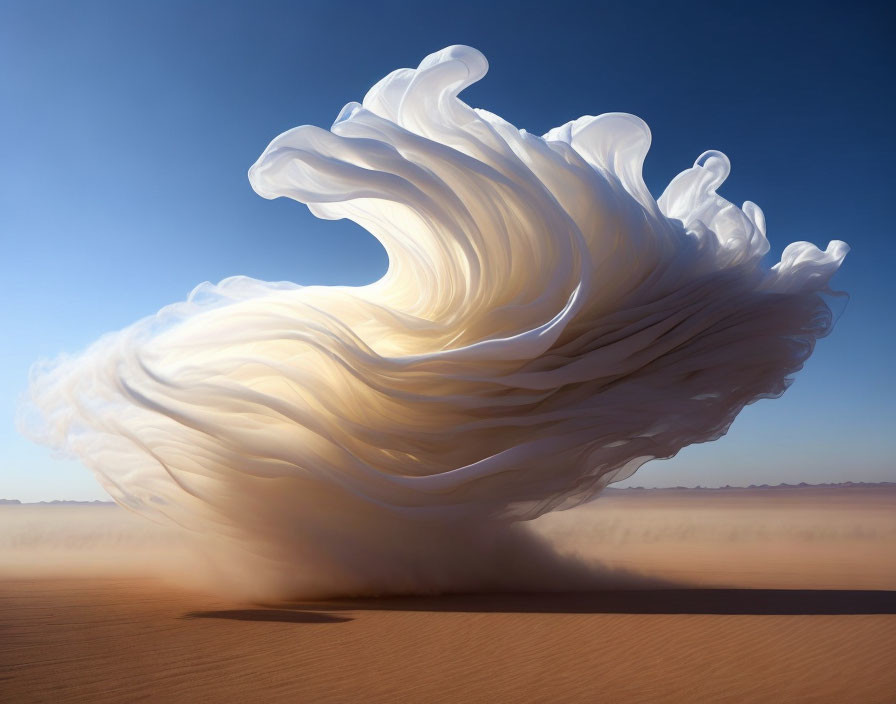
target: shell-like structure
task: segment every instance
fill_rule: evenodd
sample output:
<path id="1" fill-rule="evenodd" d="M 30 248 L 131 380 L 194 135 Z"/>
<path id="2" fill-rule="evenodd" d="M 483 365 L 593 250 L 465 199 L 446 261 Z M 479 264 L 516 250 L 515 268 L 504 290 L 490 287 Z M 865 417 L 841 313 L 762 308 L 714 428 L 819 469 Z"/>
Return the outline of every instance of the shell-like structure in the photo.
<path id="1" fill-rule="evenodd" d="M 768 248 L 762 211 L 750 201 L 739 208 L 716 194 L 730 168 L 726 156 L 708 151 L 672 181 L 658 201 L 646 189 L 641 173 L 651 136 L 643 120 L 622 112 L 583 117 L 538 137 L 461 101 L 457 94 L 487 73 L 487 60 L 471 47 L 455 46 L 430 55 L 415 69 L 396 70 L 377 83 L 360 103 L 347 104 L 330 130 L 303 125 L 276 137 L 248 172 L 252 187 L 263 197 L 301 200 L 320 218 L 353 220 L 375 235 L 389 254 L 386 276 L 364 287 L 303 287 L 238 277 L 198 287 L 188 300 L 97 342 L 84 353 L 34 370 L 29 429 L 44 442 L 80 457 L 116 500 L 141 512 L 165 515 L 192 528 L 239 533 L 237 526 L 261 525 L 275 504 L 281 531 L 363 534 L 379 514 L 411 522 L 528 518 L 581 503 L 650 460 L 721 436 L 745 404 L 782 393 L 832 323 L 823 295 L 849 248 L 836 240 L 823 251 L 806 242 L 791 243 L 771 269 L 761 261 Z"/>

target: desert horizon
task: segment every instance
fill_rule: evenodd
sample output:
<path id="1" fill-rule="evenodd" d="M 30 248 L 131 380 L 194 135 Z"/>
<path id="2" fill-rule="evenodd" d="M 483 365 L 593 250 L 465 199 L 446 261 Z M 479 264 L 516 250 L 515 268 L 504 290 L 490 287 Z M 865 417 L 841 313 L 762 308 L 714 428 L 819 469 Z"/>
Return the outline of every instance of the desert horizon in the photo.
<path id="1" fill-rule="evenodd" d="M 736 702 L 741 701 L 890 703 L 896 684 L 896 485 L 884 483 L 741 489 L 612 489 L 587 506 L 542 517 L 530 526 L 561 554 L 573 554 L 600 568 L 604 586 L 552 590 L 263 600 L 234 597 L 195 577 L 203 568 L 175 533 L 108 505 L 5 505 L 0 510 L 0 621 L 5 626 L 0 653 L 0 688 L 10 701 L 258 701 L 369 702 L 488 701 Z"/>
<path id="2" fill-rule="evenodd" d="M 619 492 L 638 491 L 650 491 L 654 492 L 673 491 L 688 491 L 709 492 L 716 491 L 773 489 L 777 490 L 798 489 L 885 488 L 896 486 L 896 482 L 882 481 L 847 481 L 843 482 L 828 482 L 814 483 L 808 482 L 769 484 L 768 483 L 743 485 L 705 486 L 700 485 L 692 486 L 633 486 L 617 487 L 612 485 L 603 490 L 603 494 Z M 25 501 L 16 498 L 0 497 L 0 505 L 118 505 L 112 500 L 97 499 L 89 500 L 52 499 Z"/>

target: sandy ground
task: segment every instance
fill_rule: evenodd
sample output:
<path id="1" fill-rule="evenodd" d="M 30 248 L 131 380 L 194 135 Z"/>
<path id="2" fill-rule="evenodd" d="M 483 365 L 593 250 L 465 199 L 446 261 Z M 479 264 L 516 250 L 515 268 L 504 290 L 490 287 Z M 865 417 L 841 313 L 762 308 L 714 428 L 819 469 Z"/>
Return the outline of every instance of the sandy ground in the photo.
<path id="1" fill-rule="evenodd" d="M 608 493 L 591 506 L 541 519 L 536 527 L 563 551 L 602 561 L 608 566 L 676 583 L 673 589 L 562 594 L 470 595 L 266 604 L 241 603 L 176 586 L 169 574 L 192 568 L 176 537 L 112 507 L 0 506 L 0 702 L 63 701 L 516 702 L 896 702 L 896 539 L 896 487 L 867 487 L 712 491 L 629 491 Z M 164 564 L 169 571 L 163 580 L 155 577 Z"/>

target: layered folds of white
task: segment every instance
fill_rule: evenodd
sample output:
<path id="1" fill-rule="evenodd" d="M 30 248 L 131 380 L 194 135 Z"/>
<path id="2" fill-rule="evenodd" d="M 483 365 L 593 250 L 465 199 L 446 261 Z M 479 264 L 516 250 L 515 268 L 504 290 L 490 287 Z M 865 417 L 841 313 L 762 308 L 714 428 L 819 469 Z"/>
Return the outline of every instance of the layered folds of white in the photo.
<path id="1" fill-rule="evenodd" d="M 832 323 L 823 294 L 849 248 L 836 240 L 823 251 L 806 242 L 791 243 L 771 269 L 762 264 L 768 248 L 762 211 L 750 201 L 739 208 L 716 194 L 730 168 L 724 154 L 706 151 L 655 200 L 641 178 L 651 133 L 641 119 L 621 112 L 580 118 L 538 137 L 460 101 L 459 92 L 486 74 L 486 59 L 471 47 L 453 46 L 426 57 L 418 68 L 394 71 L 342 111 L 330 131 L 303 125 L 276 137 L 249 171 L 251 186 L 265 198 L 287 197 L 306 203 L 319 218 L 354 220 L 377 237 L 388 253 L 390 267 L 383 279 L 364 287 L 304 287 L 237 278 L 198 287 L 191 297 L 94 344 L 84 353 L 34 370 L 27 426 L 40 440 L 81 458 L 117 501 L 143 513 L 162 515 L 196 530 L 257 539 L 256 550 L 296 563 L 343 553 L 329 578 L 372 555 L 385 562 L 418 559 L 393 545 L 430 526 L 484 525 L 491 521 L 526 519 L 583 502 L 648 461 L 721 436 L 745 403 L 781 394 Z"/>

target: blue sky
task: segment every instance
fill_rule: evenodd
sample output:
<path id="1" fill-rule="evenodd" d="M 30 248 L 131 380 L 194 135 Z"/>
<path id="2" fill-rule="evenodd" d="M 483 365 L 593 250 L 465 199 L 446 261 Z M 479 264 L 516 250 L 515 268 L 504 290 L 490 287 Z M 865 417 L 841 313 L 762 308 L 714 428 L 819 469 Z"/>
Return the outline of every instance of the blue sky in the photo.
<path id="1" fill-rule="evenodd" d="M 296 202 L 263 200 L 251 191 L 245 173 L 273 136 L 300 123 L 329 126 L 345 102 L 359 99 L 378 78 L 447 45 L 464 42 L 483 50 L 492 65 L 488 76 L 463 96 L 536 134 L 581 115 L 622 110 L 640 115 L 651 126 L 655 142 L 646 164 L 646 181 L 657 196 L 670 178 L 710 147 L 730 156 L 734 171 L 721 193 L 735 202 L 754 200 L 766 211 L 773 256 L 791 241 L 845 239 L 853 249 L 834 284 L 851 295 L 838 324 L 783 398 L 748 407 L 723 440 L 685 450 L 676 460 L 648 464 L 629 483 L 652 485 L 896 480 L 896 391 L 892 366 L 894 330 L 893 134 L 894 14 L 881 3 L 582 3 L 419 3 L 411 13 L 406 3 L 330 2 L 3 2 L 0 7 L 0 279 L 7 290 L 0 314 L 0 495 L 28 500 L 104 498 L 89 472 L 19 438 L 14 427 L 15 407 L 34 359 L 80 350 L 97 337 L 183 298 L 196 284 L 237 274 L 302 283 L 362 284 L 380 277 L 387 263 L 379 243 L 352 223 L 318 221 Z"/>

